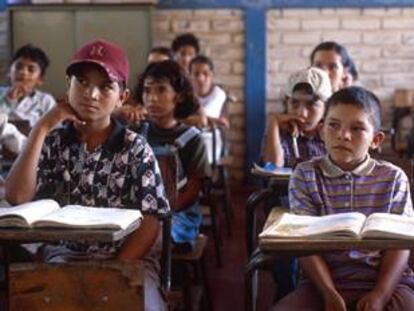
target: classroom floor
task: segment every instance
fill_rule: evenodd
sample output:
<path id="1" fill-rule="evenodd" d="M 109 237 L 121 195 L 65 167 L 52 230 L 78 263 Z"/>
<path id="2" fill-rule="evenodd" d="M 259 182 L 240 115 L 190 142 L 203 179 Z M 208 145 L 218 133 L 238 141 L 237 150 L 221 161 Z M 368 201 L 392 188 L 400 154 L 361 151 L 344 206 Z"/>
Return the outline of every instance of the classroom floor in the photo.
<path id="1" fill-rule="evenodd" d="M 228 238 L 223 221 L 221 223 L 223 242 L 222 250 L 223 264 L 223 268 L 217 268 L 213 241 L 210 239 L 207 250 L 207 267 L 209 278 L 209 282 L 211 289 L 211 294 L 214 305 L 214 311 L 240 310 L 244 310 L 244 267 L 247 261 L 245 235 L 245 205 L 248 197 L 254 189 L 246 188 L 232 190 L 232 199 L 233 209 L 235 216 L 232 223 L 232 236 Z M 268 274 L 264 272 L 259 274 L 259 287 L 258 310 L 268 310 L 272 303 L 275 288 L 272 280 Z"/>

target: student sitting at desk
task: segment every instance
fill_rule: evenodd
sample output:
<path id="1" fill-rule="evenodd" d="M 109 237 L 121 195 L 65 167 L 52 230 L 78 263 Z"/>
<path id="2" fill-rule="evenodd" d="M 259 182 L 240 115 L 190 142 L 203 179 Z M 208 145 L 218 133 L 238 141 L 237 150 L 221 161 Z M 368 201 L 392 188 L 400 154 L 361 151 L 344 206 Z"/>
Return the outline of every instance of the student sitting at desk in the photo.
<path id="1" fill-rule="evenodd" d="M 112 244 L 62 242 L 57 245 L 46 245 L 40 251 L 47 262 L 63 262 L 75 260 L 119 259 L 130 263 L 143 258 L 146 270 L 145 279 L 145 310 L 166 310 L 164 302 L 160 295 L 158 287 L 157 262 L 154 247 L 160 231 L 158 216 L 167 213 L 169 209 L 155 156 L 143 137 L 129 130 L 110 117 L 113 110 L 123 104 L 130 93 L 126 86 L 129 68 L 126 53 L 119 47 L 102 39 L 88 43 L 78 50 L 66 70 L 68 90 L 68 102 L 60 102 L 36 123 L 29 136 L 25 148 L 14 164 L 6 180 L 6 199 L 13 204 L 18 204 L 41 198 L 53 198 L 60 204 L 77 204 L 87 206 L 92 206 L 141 209 L 145 217 L 138 229 L 123 241 Z"/>
<path id="2" fill-rule="evenodd" d="M 0 112 L 8 115 L 10 120 L 17 120 L 15 121 L 26 120 L 32 128 L 38 120 L 55 105 L 55 99 L 49 94 L 36 89 L 43 84 L 45 75 L 49 64 L 49 59 L 43 50 L 32 45 L 28 44 L 21 47 L 16 51 L 12 58 L 9 73 L 11 85 L 6 87 L 0 87 Z"/>
<path id="3" fill-rule="evenodd" d="M 318 125 L 322 119 L 325 108 L 325 102 L 331 96 L 332 92 L 330 81 L 328 75 L 323 71 L 315 67 L 312 67 L 293 73 L 289 78 L 286 89 L 287 101 L 287 113 L 271 115 L 267 129 L 263 158 L 264 162 L 271 162 L 275 164 L 279 167 L 293 167 L 298 161 L 302 161 L 310 159 L 315 156 L 319 156 L 325 154 L 325 149 L 323 141 L 319 138 Z"/>
<path id="4" fill-rule="evenodd" d="M 367 215 L 377 212 L 413 215 L 413 211 L 408 178 L 401 169 L 387 162 L 372 159 L 369 154 L 369 149 L 379 148 L 384 138 L 384 133 L 380 132 L 381 122 L 380 102 L 374 94 L 360 87 L 349 87 L 334 93 L 328 101 L 322 131 L 328 155 L 299 164 L 291 177 L 289 189 L 289 199 L 292 212 L 303 215 L 323 215 L 357 211 Z M 409 250 L 393 250 L 373 251 L 355 250 L 341 251 L 300 258 L 300 264 L 305 276 L 296 290 L 280 301 L 272 310 L 348 310 L 412 310 L 414 306 L 414 274 L 408 266 Z"/>

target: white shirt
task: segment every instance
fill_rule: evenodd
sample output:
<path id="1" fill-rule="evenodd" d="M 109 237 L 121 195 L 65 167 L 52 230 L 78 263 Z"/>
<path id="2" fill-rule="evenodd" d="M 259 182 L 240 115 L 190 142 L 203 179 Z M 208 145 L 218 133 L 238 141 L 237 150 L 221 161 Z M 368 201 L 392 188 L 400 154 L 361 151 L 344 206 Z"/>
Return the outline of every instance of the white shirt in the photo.
<path id="1" fill-rule="evenodd" d="M 215 85 L 209 95 L 208 95 L 204 97 L 198 97 L 198 99 L 200 104 L 203 108 L 206 115 L 206 116 L 215 118 L 219 118 L 221 115 L 222 109 L 224 105 L 226 98 L 226 94 L 223 89 L 216 85 Z"/>

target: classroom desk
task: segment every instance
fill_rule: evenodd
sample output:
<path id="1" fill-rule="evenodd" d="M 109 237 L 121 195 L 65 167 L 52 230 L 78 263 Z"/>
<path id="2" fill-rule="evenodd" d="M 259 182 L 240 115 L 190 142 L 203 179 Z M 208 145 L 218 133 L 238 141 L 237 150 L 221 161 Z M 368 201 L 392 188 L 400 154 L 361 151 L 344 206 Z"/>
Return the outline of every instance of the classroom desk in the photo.
<path id="1" fill-rule="evenodd" d="M 139 262 L 131 264 L 114 261 L 90 261 L 59 264 L 40 263 L 36 262 L 24 263 L 6 263 L 5 288 L 8 298 L 6 309 L 14 311 L 33 310 L 76 310 L 80 311 L 103 310 L 144 310 L 143 267 Z M 15 244 L 34 242 L 54 242 L 62 240 L 71 241 L 84 241 L 113 242 L 121 239 L 131 232 L 121 230 L 117 231 L 105 230 L 92 230 L 18 229 L 0 229 L 0 243 L 7 253 L 8 246 Z"/>
<path id="2" fill-rule="evenodd" d="M 356 249 L 370 249 L 374 250 L 383 249 L 414 249 L 414 240 L 402 240 L 388 239 L 380 240 L 376 239 L 368 240 L 340 240 L 336 239 L 328 240 L 317 239 L 309 240 L 300 239 L 296 240 L 259 240 L 259 247 L 251 254 L 245 268 L 245 299 L 246 311 L 256 311 L 257 289 L 258 277 L 257 273 L 259 268 L 264 266 L 268 263 L 273 263 L 275 258 L 282 256 L 307 256 L 326 252 Z M 277 221 L 284 211 L 281 209 L 273 209 L 266 221 L 264 228 Z"/>
<path id="3" fill-rule="evenodd" d="M 264 182 L 266 185 L 266 187 L 257 191 L 253 192 L 249 197 L 246 204 L 246 241 L 247 253 L 249 257 L 255 249 L 257 245 L 256 241 L 257 237 L 257 220 L 256 211 L 257 207 L 264 203 L 272 197 L 275 197 L 288 194 L 287 188 L 288 189 L 289 176 L 265 176 L 256 174 L 252 170 L 252 174 L 264 178 Z"/>

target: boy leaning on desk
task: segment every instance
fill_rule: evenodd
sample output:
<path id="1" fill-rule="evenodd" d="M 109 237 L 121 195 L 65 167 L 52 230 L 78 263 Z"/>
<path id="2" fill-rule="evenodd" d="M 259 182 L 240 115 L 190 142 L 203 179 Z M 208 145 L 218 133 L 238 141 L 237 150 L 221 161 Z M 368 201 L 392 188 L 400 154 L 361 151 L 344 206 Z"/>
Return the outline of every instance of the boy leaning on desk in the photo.
<path id="1" fill-rule="evenodd" d="M 334 93 L 328 101 L 322 128 L 322 134 L 328 155 L 299 164 L 290 179 L 289 192 L 289 203 L 293 213 L 303 215 L 325 215 L 357 211 L 367 215 L 377 212 L 413 215 L 412 203 L 410 195 L 408 178 L 401 169 L 389 163 L 372 159 L 369 155 L 369 149 L 380 147 L 385 135 L 380 131 L 381 121 L 381 110 L 378 98 L 372 93 L 360 87 L 349 87 Z M 272 310 L 359 310 L 414 310 L 414 273 L 408 266 L 409 250 L 392 250 L 372 251 L 354 250 L 340 251 L 300 258 L 300 265 L 304 274 L 296 290 L 277 303 Z"/>
<path id="2" fill-rule="evenodd" d="M 76 204 L 87 206 L 105 206 L 119 208 L 133 208 L 141 210 L 145 217 L 138 229 L 123 241 L 112 244 L 83 244 L 63 241 L 56 245 L 46 245 L 40 249 L 41 256 L 48 262 L 62 262 L 80 260 L 117 259 L 128 262 L 144 259 L 145 271 L 145 310 L 166 310 L 164 302 L 159 293 L 155 246 L 160 230 L 158 216 L 167 213 L 169 209 L 156 160 L 152 150 L 142 137 L 127 129 L 111 117 L 113 110 L 123 104 L 128 97 L 129 91 L 126 86 L 129 68 L 127 56 L 123 49 L 112 43 L 104 40 L 96 40 L 86 44 L 77 51 L 66 70 L 67 78 L 67 101 L 61 101 L 36 123 L 29 135 L 25 148 L 14 164 L 6 180 L 6 198 L 12 204 L 18 204 L 41 198 L 53 198 L 61 205 Z"/>

